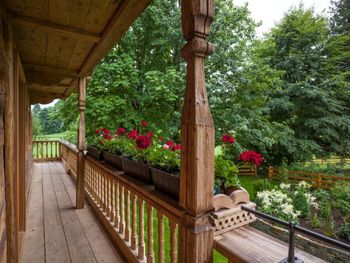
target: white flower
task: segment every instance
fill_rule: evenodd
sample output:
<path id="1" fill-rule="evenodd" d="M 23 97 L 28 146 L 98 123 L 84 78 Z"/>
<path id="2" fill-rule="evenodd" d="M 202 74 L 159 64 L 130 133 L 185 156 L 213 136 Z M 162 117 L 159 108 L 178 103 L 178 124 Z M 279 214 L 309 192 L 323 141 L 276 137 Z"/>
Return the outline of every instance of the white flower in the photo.
<path id="1" fill-rule="evenodd" d="M 280 186 L 281 189 L 285 190 L 290 189 L 290 184 L 287 184 L 281 183 Z"/>

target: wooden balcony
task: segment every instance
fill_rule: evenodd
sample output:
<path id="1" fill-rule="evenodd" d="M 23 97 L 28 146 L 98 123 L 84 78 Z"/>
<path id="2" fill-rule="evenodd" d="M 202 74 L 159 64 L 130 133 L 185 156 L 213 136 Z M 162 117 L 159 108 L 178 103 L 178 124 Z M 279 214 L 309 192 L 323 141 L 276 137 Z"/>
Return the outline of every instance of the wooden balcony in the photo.
<path id="1" fill-rule="evenodd" d="M 158 262 L 181 262 L 181 230 L 184 226 L 185 211 L 179 206 L 177 201 L 155 191 L 153 187 L 128 177 L 118 170 L 102 162 L 97 161 L 89 157 L 85 157 L 85 197 L 89 204 L 84 209 L 76 210 L 76 180 L 78 152 L 74 145 L 58 142 L 46 142 L 36 141 L 33 150 L 35 161 L 32 172 L 28 213 L 27 230 L 24 235 L 22 253 L 22 262 Z M 228 262 L 277 262 L 288 255 L 288 245 L 245 224 L 254 221 L 254 217 L 236 207 L 238 214 L 231 214 L 224 211 L 223 217 L 212 214 L 216 220 L 214 234 L 214 249 L 221 253 Z M 326 262 L 297 248 L 296 255 L 306 262 Z"/>
<path id="2" fill-rule="evenodd" d="M 24 234 L 22 253 L 22 262 L 31 262 L 35 263 L 50 262 L 125 262 L 124 258 L 116 251 L 94 216 L 92 209 L 88 206 L 81 210 L 75 210 L 75 184 L 71 177 L 66 173 L 61 162 L 58 161 L 54 162 L 48 162 L 34 163 L 33 166 L 28 207 L 27 230 Z"/>

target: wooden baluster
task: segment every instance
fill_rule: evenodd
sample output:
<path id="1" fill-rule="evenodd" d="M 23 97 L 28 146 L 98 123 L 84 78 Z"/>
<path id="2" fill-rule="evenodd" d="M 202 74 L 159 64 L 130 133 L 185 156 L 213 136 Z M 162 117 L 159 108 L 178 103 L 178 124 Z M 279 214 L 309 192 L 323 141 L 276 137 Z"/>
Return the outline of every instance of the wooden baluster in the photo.
<path id="1" fill-rule="evenodd" d="M 115 181 L 116 179 L 112 177 L 111 176 L 110 187 L 110 193 L 111 205 L 111 209 L 110 220 L 113 224 L 115 220 L 115 194 L 114 196 L 115 191 L 114 186 L 115 188 Z"/>
<path id="2" fill-rule="evenodd" d="M 50 148 L 51 152 L 50 150 L 51 158 L 54 158 L 55 157 L 53 153 L 54 153 L 54 148 L 53 150 L 54 144 L 54 143 L 52 140 L 50 143 L 51 150 Z"/>
<path id="3" fill-rule="evenodd" d="M 131 249 L 136 250 L 137 246 L 137 196 L 133 193 L 131 193 L 132 205 L 132 223 L 131 244 Z"/>
<path id="4" fill-rule="evenodd" d="M 147 259 L 147 263 L 153 263 L 154 261 L 154 256 L 153 237 L 153 208 L 148 202 L 147 205 L 148 223 L 148 250 Z"/>
<path id="5" fill-rule="evenodd" d="M 125 223 L 126 221 L 125 228 L 125 234 L 124 238 L 126 242 L 129 242 L 130 240 L 130 193 L 129 189 L 125 188 L 124 189 L 126 201 L 125 200 L 126 210 L 125 218 L 126 217 Z"/>
<path id="6" fill-rule="evenodd" d="M 45 142 L 45 147 L 46 151 L 45 154 L 45 158 L 49 158 L 48 151 L 48 142 Z"/>
<path id="7" fill-rule="evenodd" d="M 176 227 L 176 223 L 169 219 L 170 235 L 170 262 L 173 263 L 177 263 L 177 242 Z"/>
<path id="8" fill-rule="evenodd" d="M 119 201 L 118 203 L 119 197 L 119 185 L 117 180 L 115 180 L 115 188 L 114 186 L 115 191 L 114 195 L 115 201 L 115 212 L 114 225 L 117 229 L 118 228 L 119 220 Z"/>
<path id="9" fill-rule="evenodd" d="M 107 200 L 106 195 L 107 197 L 106 190 L 106 176 L 104 172 L 102 172 L 103 176 L 103 194 L 102 192 L 103 196 L 103 210 L 106 214 L 107 205 L 106 204 Z"/>
<path id="10" fill-rule="evenodd" d="M 110 212 L 111 208 L 110 203 L 110 177 L 107 173 L 106 175 L 106 214 L 107 218 L 109 218 L 111 213 Z"/>
<path id="11" fill-rule="evenodd" d="M 145 255 L 145 251 L 144 234 L 144 202 L 143 200 L 139 198 L 139 235 L 138 254 L 138 258 L 142 260 L 144 260 Z"/>
<path id="12" fill-rule="evenodd" d="M 98 169 L 99 183 L 99 194 L 98 192 L 99 199 L 100 209 L 103 210 L 103 202 L 102 187 L 102 175 L 100 169 Z"/>
<path id="13" fill-rule="evenodd" d="M 119 184 L 119 196 L 120 208 L 119 206 L 120 211 L 119 228 L 119 232 L 120 234 L 124 234 L 124 190 L 123 186 Z"/>
<path id="14" fill-rule="evenodd" d="M 39 142 L 40 146 L 40 156 L 38 156 L 38 160 L 39 159 L 43 158 L 43 154 L 44 154 L 43 150 L 43 146 L 42 142 Z"/>
<path id="15" fill-rule="evenodd" d="M 164 261 L 164 229 L 163 214 L 158 210 L 157 209 L 158 225 L 158 262 L 163 263 Z"/>

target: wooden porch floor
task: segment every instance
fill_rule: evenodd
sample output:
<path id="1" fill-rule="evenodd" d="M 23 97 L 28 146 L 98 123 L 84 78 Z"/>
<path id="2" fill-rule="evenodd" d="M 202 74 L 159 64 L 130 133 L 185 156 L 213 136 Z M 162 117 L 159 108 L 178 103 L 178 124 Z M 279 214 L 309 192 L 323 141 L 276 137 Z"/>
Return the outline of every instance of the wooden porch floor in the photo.
<path id="1" fill-rule="evenodd" d="M 66 172 L 60 162 L 45 162 L 43 163 L 34 163 L 31 182 L 27 218 L 27 230 L 24 234 L 22 252 L 22 262 L 31 262 L 35 263 L 48 262 L 81 262 L 85 263 L 94 262 L 125 262 L 122 256 L 118 255 L 97 221 L 88 205 L 83 210 L 75 210 L 75 184 Z"/>

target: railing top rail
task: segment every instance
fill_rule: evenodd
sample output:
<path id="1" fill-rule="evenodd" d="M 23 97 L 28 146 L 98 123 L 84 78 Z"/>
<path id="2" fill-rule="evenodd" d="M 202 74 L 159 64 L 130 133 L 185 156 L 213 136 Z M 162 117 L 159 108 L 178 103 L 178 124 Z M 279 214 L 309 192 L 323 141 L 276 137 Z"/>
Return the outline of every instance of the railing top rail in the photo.
<path id="1" fill-rule="evenodd" d="M 33 143 L 37 143 L 48 142 L 60 142 L 60 140 L 32 140 Z"/>
<path id="2" fill-rule="evenodd" d="M 68 142 L 67 141 L 59 140 L 59 142 L 60 144 L 65 146 L 66 147 L 70 150 L 76 153 L 78 153 L 78 150 L 75 145 Z"/>
<path id="3" fill-rule="evenodd" d="M 293 224 L 294 229 L 304 234 L 329 243 L 347 250 L 350 250 L 350 245 L 346 243 L 333 239 L 305 228 L 299 226 L 292 222 L 288 222 L 277 218 L 273 216 L 263 213 L 245 206 L 241 206 L 241 209 L 245 211 L 249 212 L 257 216 L 271 221 L 277 223 L 286 227 L 290 227 Z"/>

